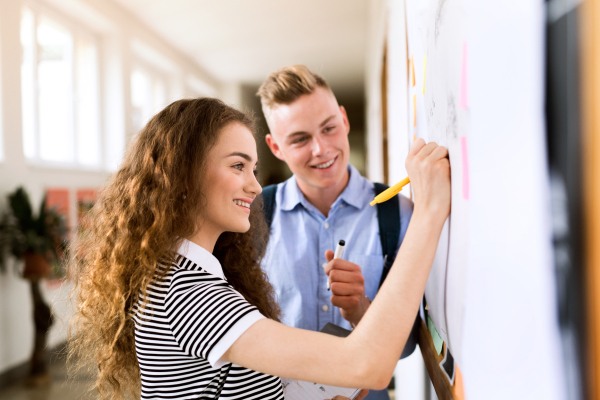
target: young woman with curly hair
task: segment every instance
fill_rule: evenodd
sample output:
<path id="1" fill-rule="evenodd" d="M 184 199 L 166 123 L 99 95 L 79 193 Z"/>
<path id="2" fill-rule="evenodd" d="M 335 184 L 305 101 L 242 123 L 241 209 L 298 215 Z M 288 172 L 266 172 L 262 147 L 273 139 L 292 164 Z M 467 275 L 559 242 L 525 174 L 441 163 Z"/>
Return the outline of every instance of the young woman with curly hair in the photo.
<path id="1" fill-rule="evenodd" d="M 176 101 L 157 114 L 138 135 L 119 170 L 101 194 L 92 211 L 89 229 L 73 245 L 72 273 L 75 280 L 76 313 L 72 322 L 70 354 L 83 364 L 92 359 L 97 367 L 96 390 L 101 398 L 183 399 L 244 398 L 280 399 L 284 397 L 279 376 L 339 386 L 381 389 L 387 386 L 413 324 L 450 203 L 449 165 L 445 148 L 418 140 L 413 146 L 406 163 L 416 199 L 411 222 L 393 268 L 375 300 L 355 330 L 346 339 L 288 327 L 278 322 L 280 310 L 259 261 L 264 254 L 267 229 L 261 212 L 260 187 L 256 179 L 257 154 L 253 122 L 248 116 L 212 98 Z"/>

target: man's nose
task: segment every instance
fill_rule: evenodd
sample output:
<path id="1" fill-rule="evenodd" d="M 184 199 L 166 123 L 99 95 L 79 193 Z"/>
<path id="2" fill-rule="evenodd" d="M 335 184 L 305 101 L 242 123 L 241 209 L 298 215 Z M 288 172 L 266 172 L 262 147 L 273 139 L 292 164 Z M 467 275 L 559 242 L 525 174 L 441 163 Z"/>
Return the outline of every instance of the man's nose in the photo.
<path id="1" fill-rule="evenodd" d="M 318 136 L 315 136 L 312 145 L 312 150 L 313 156 L 318 156 L 324 153 L 326 147 L 324 142 L 322 138 Z"/>

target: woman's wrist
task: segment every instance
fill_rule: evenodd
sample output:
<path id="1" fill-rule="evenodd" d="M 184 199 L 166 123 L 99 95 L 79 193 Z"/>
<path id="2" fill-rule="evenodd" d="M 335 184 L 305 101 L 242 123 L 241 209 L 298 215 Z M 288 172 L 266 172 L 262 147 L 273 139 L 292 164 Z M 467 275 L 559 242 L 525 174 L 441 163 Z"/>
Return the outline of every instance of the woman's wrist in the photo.
<path id="1" fill-rule="evenodd" d="M 419 207 L 415 205 L 412 216 L 411 217 L 411 221 L 420 222 L 428 226 L 433 227 L 437 227 L 441 230 L 448 216 L 447 211 L 440 209 L 434 209 L 430 208 L 426 210 L 425 208 Z"/>

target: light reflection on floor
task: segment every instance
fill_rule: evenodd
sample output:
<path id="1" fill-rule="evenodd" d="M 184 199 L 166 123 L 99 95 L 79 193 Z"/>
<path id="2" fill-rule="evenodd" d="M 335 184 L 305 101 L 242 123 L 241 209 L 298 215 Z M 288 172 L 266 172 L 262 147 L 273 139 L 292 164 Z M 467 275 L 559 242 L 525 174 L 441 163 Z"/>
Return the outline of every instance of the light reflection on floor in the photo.
<path id="1" fill-rule="evenodd" d="M 44 387 L 33 388 L 27 387 L 22 382 L 18 382 L 8 387 L 0 389 L 0 400 L 91 400 L 95 398 L 88 390 L 93 380 L 92 376 L 87 376 L 83 373 L 79 374 L 73 379 L 67 382 L 67 371 L 64 357 L 53 353 L 50 357 L 50 372 L 52 379 L 51 385 Z"/>

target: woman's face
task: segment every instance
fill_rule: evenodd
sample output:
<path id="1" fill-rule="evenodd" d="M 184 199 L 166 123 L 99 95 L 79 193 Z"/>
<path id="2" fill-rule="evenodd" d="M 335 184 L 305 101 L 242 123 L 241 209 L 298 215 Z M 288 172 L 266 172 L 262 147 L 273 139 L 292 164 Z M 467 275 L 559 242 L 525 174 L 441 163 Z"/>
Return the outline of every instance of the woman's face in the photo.
<path id="1" fill-rule="evenodd" d="M 250 205 L 262 189 L 256 178 L 257 151 L 255 140 L 250 130 L 244 125 L 240 123 L 231 123 L 222 129 L 216 144 L 208 153 L 206 174 L 202 183 L 206 197 L 207 203 L 200 217 L 200 229 L 206 233 L 218 235 L 224 232 L 246 232 L 250 227 L 249 217 L 250 213 Z"/>

